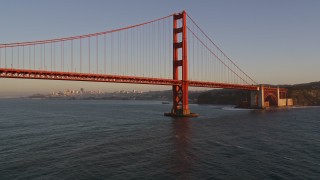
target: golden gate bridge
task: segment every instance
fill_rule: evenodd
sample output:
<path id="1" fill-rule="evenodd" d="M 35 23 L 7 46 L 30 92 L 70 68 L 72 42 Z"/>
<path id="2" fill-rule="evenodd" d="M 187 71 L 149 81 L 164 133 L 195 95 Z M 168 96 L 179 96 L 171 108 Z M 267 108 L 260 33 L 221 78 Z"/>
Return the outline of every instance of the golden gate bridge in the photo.
<path id="1" fill-rule="evenodd" d="M 56 80 L 79 81 L 105 82 L 161 85 L 172 86 L 173 98 L 172 112 L 164 114 L 171 116 L 198 116 L 190 111 L 188 101 L 188 87 L 221 88 L 247 90 L 252 91 L 251 100 L 251 106 L 263 108 L 270 102 L 277 105 L 283 105 L 286 97 L 287 90 L 282 88 L 260 86 L 226 55 L 185 11 L 150 21 L 117 29 L 90 34 L 70 37 L 35 41 L 0 44 L 0 78 L 7 78 L 35 79 Z"/>

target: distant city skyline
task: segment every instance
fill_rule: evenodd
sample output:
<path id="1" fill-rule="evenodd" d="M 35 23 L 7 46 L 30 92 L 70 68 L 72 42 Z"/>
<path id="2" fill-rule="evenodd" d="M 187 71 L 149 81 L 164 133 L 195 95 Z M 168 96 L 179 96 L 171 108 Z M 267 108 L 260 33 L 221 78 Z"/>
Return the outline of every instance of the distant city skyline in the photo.
<path id="1" fill-rule="evenodd" d="M 0 8 L 0 44 L 16 42 L 47 39 L 85 34 L 114 29 L 143 22 L 185 10 L 192 16 L 205 31 L 222 49 L 239 66 L 259 83 L 266 84 L 293 84 L 319 81 L 320 73 L 318 69 L 320 65 L 319 35 L 320 29 L 319 19 L 320 15 L 320 1 L 310 1 L 286 0 L 280 1 L 263 1 L 245 0 L 240 2 L 235 0 L 219 1 L 208 1 L 204 0 L 183 2 L 177 0 L 171 1 L 167 0 L 155 2 L 145 0 L 129 1 L 120 0 L 114 1 L 107 1 L 97 0 L 92 2 L 83 0 L 73 1 L 60 1 L 39 0 L 21 1 L 14 0 L 3 2 Z M 0 91 L 0 97 L 12 97 L 28 95 L 38 92 L 42 93 L 67 88 L 77 89 L 82 87 L 89 90 L 107 89 L 111 91 L 126 89 L 136 89 L 140 91 L 159 90 L 170 90 L 171 86 L 157 86 L 105 83 L 37 80 L 0 79 L 1 86 Z"/>

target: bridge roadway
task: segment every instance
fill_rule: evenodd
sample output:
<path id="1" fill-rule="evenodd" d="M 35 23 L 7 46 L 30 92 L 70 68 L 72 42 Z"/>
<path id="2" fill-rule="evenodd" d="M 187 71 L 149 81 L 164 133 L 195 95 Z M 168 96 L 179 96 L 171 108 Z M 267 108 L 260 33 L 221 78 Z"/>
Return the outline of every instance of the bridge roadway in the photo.
<path id="1" fill-rule="evenodd" d="M 183 80 L 178 80 L 158 78 L 143 77 L 125 76 L 117 75 L 99 74 L 83 73 L 69 72 L 65 72 L 42 70 L 15 69 L 7 68 L 0 68 L 0 78 L 9 78 L 32 79 L 55 80 L 78 81 L 100 82 L 123 83 L 139 84 L 162 85 L 178 85 L 182 84 Z M 248 85 L 234 84 L 213 82 L 197 81 L 188 80 L 188 86 L 195 87 L 217 88 L 232 89 L 236 89 L 254 91 L 258 91 L 260 86 L 254 85 Z"/>

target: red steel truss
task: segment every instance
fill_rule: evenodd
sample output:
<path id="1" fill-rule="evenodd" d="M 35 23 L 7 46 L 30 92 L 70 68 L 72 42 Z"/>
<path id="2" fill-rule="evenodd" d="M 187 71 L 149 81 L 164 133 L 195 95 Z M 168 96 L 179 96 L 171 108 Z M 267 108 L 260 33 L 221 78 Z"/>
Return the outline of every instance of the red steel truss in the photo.
<path id="1" fill-rule="evenodd" d="M 34 79 L 57 80 L 81 81 L 102 82 L 103 82 L 126 83 L 139 84 L 143 84 L 166 85 L 170 85 L 179 84 L 179 81 L 177 81 L 170 79 L 151 78 L 143 77 L 125 76 L 111 75 L 93 74 L 81 73 L 59 72 L 52 71 L 32 70 L 10 69 L 0 69 L 0 77 L 3 78 L 11 78 Z"/>
<path id="2" fill-rule="evenodd" d="M 125 83 L 138 84 L 162 85 L 177 86 L 181 86 L 183 80 L 179 80 L 156 78 L 139 77 L 129 76 L 108 75 L 96 74 L 79 73 L 63 72 L 50 71 L 34 70 L 10 69 L 0 68 L 0 78 L 7 78 L 30 79 L 56 80 L 80 81 L 99 82 Z M 259 86 L 222 83 L 209 82 L 193 81 L 188 81 L 189 86 L 194 87 L 220 88 L 231 89 L 238 89 L 254 91 L 258 90 Z"/>

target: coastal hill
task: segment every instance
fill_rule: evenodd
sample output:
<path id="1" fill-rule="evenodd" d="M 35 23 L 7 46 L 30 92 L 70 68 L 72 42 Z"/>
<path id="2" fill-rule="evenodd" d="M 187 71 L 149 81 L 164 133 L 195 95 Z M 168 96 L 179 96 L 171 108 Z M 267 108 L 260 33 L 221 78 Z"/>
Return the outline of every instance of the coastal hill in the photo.
<path id="1" fill-rule="evenodd" d="M 244 101 L 250 101 L 250 92 L 248 91 L 238 90 L 220 89 L 216 89 L 201 93 L 198 98 L 198 104 L 208 104 L 231 105 L 238 105 Z M 314 82 L 302 84 L 290 85 L 279 85 L 279 87 L 288 88 L 288 98 L 292 98 L 295 105 L 308 106 L 320 106 L 320 81 L 318 82 Z"/>
<path id="2" fill-rule="evenodd" d="M 295 105 L 312 106 L 320 106 L 320 81 L 318 82 L 314 82 L 302 84 L 290 85 L 285 85 L 281 87 L 288 88 L 288 97 L 291 97 L 293 100 Z"/>

